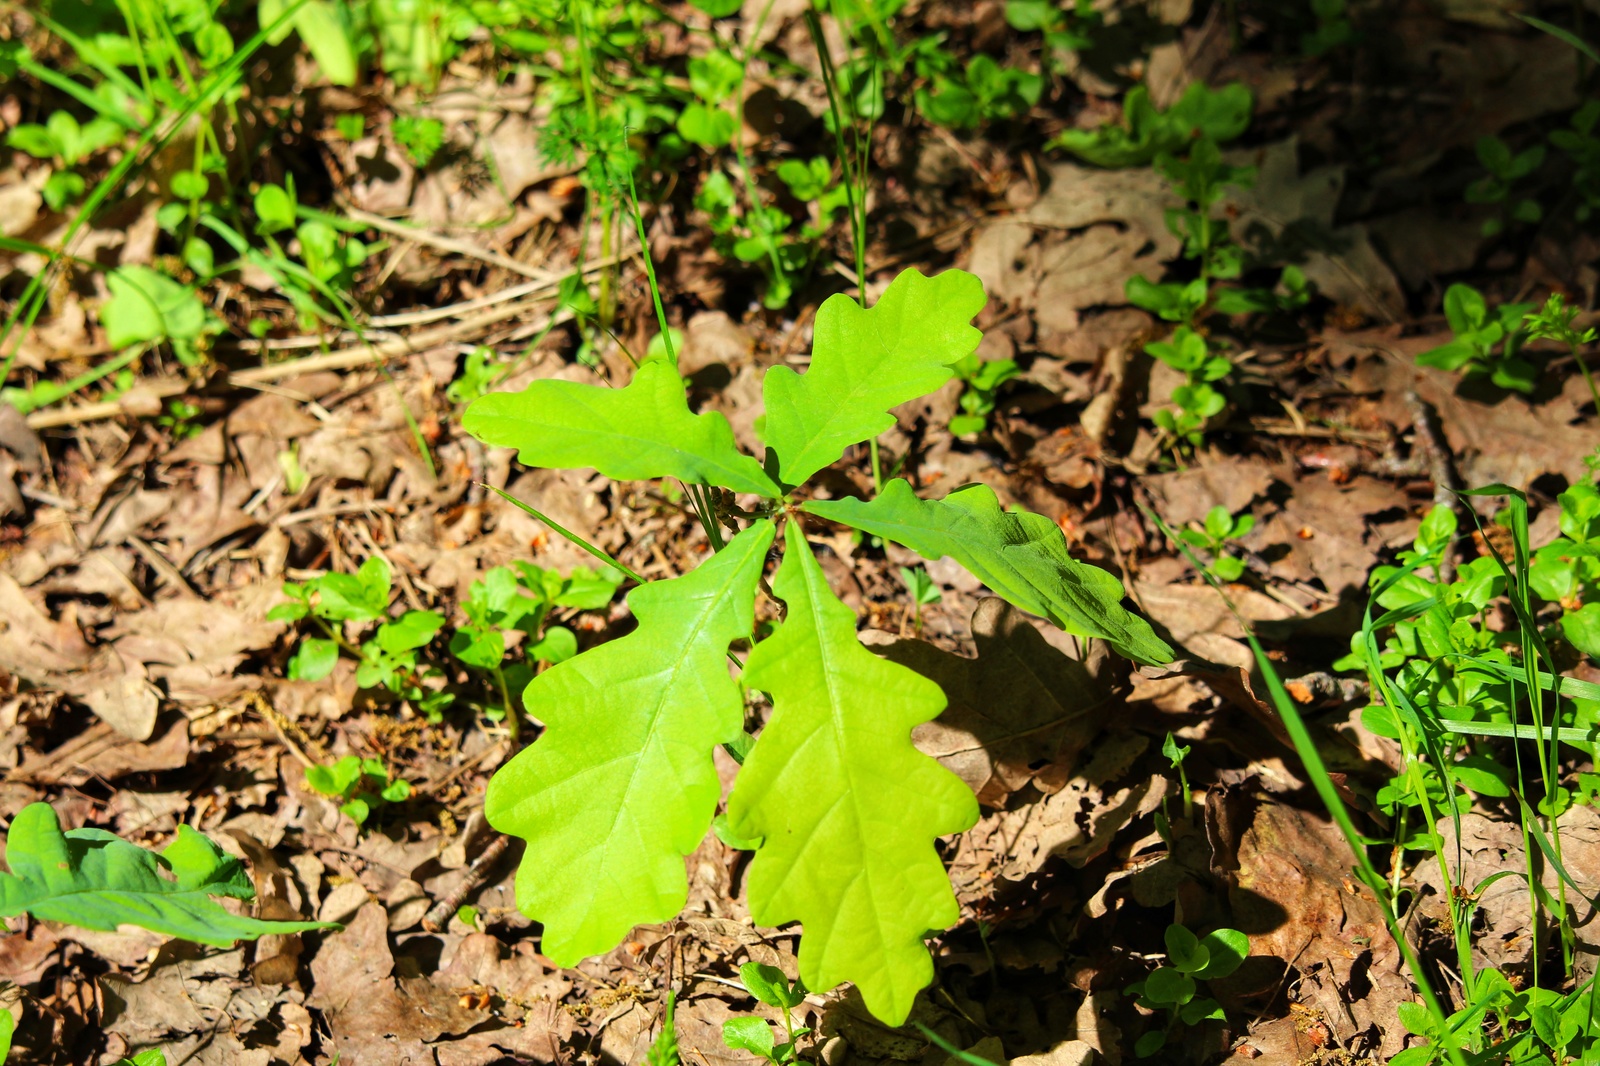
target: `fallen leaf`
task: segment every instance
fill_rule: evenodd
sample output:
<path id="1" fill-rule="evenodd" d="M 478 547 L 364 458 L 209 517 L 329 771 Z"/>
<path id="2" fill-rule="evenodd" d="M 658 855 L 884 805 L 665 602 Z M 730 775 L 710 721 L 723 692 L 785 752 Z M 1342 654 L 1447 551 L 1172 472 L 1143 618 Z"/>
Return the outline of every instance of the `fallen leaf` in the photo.
<path id="1" fill-rule="evenodd" d="M 1322 294 L 1341 304 L 1360 308 L 1387 321 L 1396 321 L 1405 313 L 1405 300 L 1394 274 L 1373 246 L 1364 225 L 1336 225 L 1335 218 L 1345 181 L 1345 166 L 1331 163 L 1300 173 L 1297 139 L 1293 137 L 1262 148 L 1229 153 L 1230 162 L 1252 165 L 1259 169 L 1255 181 L 1247 187 L 1228 186 L 1225 201 L 1239 216 L 1234 228 L 1235 238 L 1261 262 L 1298 264 Z"/>
<path id="2" fill-rule="evenodd" d="M 947 653 L 920 640 L 901 640 L 874 648 L 881 656 L 912 669 L 940 685 L 950 702 L 938 718 L 913 730 L 913 740 L 919 750 L 938 759 L 970 785 L 982 803 L 996 807 L 1049 766 L 1058 774 L 1070 773 L 1080 753 L 1101 729 L 1108 711 L 1106 690 L 1083 666 L 1049 644 L 1025 614 L 995 596 L 980 601 L 971 622 L 978 658 L 969 659 Z"/>

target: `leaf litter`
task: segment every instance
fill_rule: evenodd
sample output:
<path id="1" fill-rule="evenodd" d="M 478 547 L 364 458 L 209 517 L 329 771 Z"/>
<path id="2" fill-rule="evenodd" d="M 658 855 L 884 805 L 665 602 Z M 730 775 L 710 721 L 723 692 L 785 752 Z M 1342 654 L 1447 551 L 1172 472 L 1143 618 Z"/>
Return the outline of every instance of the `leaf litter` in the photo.
<path id="1" fill-rule="evenodd" d="M 1018 360 L 1027 387 L 1002 393 L 990 432 L 976 445 L 948 433 L 955 389 L 885 432 L 920 455 L 901 474 L 941 499 L 971 481 L 1047 514 L 1074 552 L 1115 576 L 1181 658 L 1170 672 L 1136 671 L 928 564 L 945 600 L 918 609 L 923 642 L 906 639 L 898 557 L 873 545 L 815 547 L 817 567 L 850 573 L 850 601 L 880 657 L 939 683 L 949 702 L 914 738 L 983 803 L 978 823 L 942 844 L 962 916 L 935 951 L 941 981 L 910 1015 L 963 1049 L 1032 1066 L 1126 1061 L 1142 1016 L 1122 992 L 1173 910 L 1192 926 L 1231 924 L 1250 936 L 1253 963 L 1212 991 L 1243 1022 L 1204 1054 L 1230 1061 L 1382 1061 L 1408 1044 L 1396 1010 L 1413 997 L 1394 943 L 1283 739 L 1236 621 L 1128 505 L 1142 499 L 1179 527 L 1219 506 L 1260 519 L 1242 544 L 1251 576 L 1228 591 L 1292 676 L 1325 668 L 1347 649 L 1349 611 L 1373 567 L 1410 543 L 1435 485 L 1403 452 L 1421 452 L 1407 391 L 1434 409 L 1461 483 L 1532 485 L 1548 516 L 1557 485 L 1585 480 L 1596 415 L 1578 376 L 1551 395 L 1488 397 L 1413 359 L 1445 337 L 1421 309 L 1439 274 L 1482 268 L 1477 237 L 1447 265 L 1416 256 L 1412 225 L 1465 233 L 1451 209 L 1408 210 L 1403 228 L 1386 205 L 1477 137 L 1571 108 L 1568 54 L 1537 35 L 1434 44 L 1441 16 L 1408 13 L 1400 30 L 1442 56 L 1445 84 L 1475 87 L 1441 131 L 1437 101 L 1400 109 L 1384 171 L 1331 161 L 1356 112 L 1235 151 L 1261 173 L 1224 202 L 1255 250 L 1290 246 L 1336 312 L 1307 336 L 1264 339 L 1244 389 L 1277 391 L 1182 471 L 1158 471 L 1122 429 L 1178 386 L 1141 353 L 1158 320 L 1129 306 L 1124 282 L 1175 260 L 1172 184 L 1149 169 L 1102 170 L 1043 156 L 1014 164 L 991 138 L 960 138 L 936 209 L 886 185 L 874 205 L 927 238 L 907 261 L 966 266 L 986 282 L 988 354 Z M 18 1046 L 33 1061 L 106 1061 L 157 1046 L 174 1062 L 636 1062 L 655 1031 L 666 990 L 680 988 L 678 1036 L 697 1061 L 748 1062 L 722 1043 L 722 1022 L 759 1009 L 736 982 L 739 962 L 759 958 L 797 974 L 795 929 L 754 926 L 743 900 L 756 869 L 714 836 L 688 843 L 687 912 L 628 932 L 620 949 L 569 969 L 557 966 L 513 900 L 513 852 L 467 877 L 493 836 L 475 817 L 510 744 L 461 719 L 435 723 L 339 670 L 318 682 L 287 680 L 285 627 L 264 618 L 280 583 L 385 557 L 404 608 L 455 613 L 474 579 L 521 558 L 566 572 L 593 559 L 560 537 L 557 522 L 653 579 L 692 573 L 708 545 L 685 511 L 627 478 L 514 468 L 509 451 L 471 442 L 446 396 L 465 342 L 512 351 L 540 336 L 531 313 L 423 344 L 376 372 L 368 359 L 282 378 L 269 392 L 150 376 L 204 402 L 198 434 L 120 416 L 3 432 L 5 535 L 0 571 L 0 719 L 6 819 L 45 798 L 68 826 L 105 826 L 149 847 L 194 826 L 246 861 L 263 919 L 342 923 L 225 950 L 20 918 L 0 945 L 0 977 L 26 990 Z M 475 104 L 427 110 L 500 163 L 488 184 L 470 153 L 419 170 L 389 126 L 329 151 L 352 204 L 458 240 L 403 245 L 394 308 L 476 299 L 595 257 L 568 211 L 571 168 L 540 162 L 527 86 L 449 74 L 444 85 Z M 737 443 L 754 444 L 761 368 L 804 365 L 817 297 L 794 317 L 755 310 L 720 256 L 652 232 L 652 250 L 712 310 L 687 319 L 682 368 L 701 412 L 720 411 Z M 850 990 L 806 1001 L 820 1062 L 944 1062 L 916 1030 L 885 1029 Z M 305 785 L 304 768 L 350 753 L 380 757 L 414 782 L 414 798 L 366 829 Z M 77 278 L 20 350 L 23 368 L 76 367 L 99 340 L 86 313 L 107 290 Z M 1484 809 L 1442 830 L 1459 884 L 1525 863 L 1527 845 L 1501 811 Z M 1344 697 L 1317 724 L 1344 790 L 1368 798 L 1386 780 L 1385 751 Z M 1475 949 L 1501 967 L 1526 964 L 1528 886 L 1506 877 L 1480 897 Z M 593 368 L 568 362 L 577 336 L 559 331 L 503 384 L 613 381 L 632 371 L 617 351 Z M 61 229 L 25 176 L 0 174 L 6 231 L 48 243 Z M 1202 828 L 1163 837 L 1181 787 L 1160 748 L 1168 733 L 1196 749 L 1189 782 L 1201 782 Z M 638 634 L 647 623 L 622 606 L 565 615 L 585 646 Z M 119 265 L 149 262 L 137 235 L 104 226 L 76 250 Z M 1591 894 L 1597 840 L 1579 807 L 1562 861 Z M 1426 938 L 1442 936 L 1438 872 L 1421 863 L 1410 873 Z M 643 352 L 655 327 L 636 271 L 623 289 L 629 345 Z M 764 35 L 815 65 L 797 11 L 774 10 Z M 872 485 L 868 456 L 847 451 L 833 487 Z M 1481 60 L 1516 81 L 1490 94 L 1465 73 Z M 471 887 L 437 930 L 423 916 L 465 883 Z M 539 507 L 545 522 L 482 489 L 485 481 Z M 910 156 L 903 130 L 882 130 L 884 157 Z M 471 255 L 471 245 L 514 259 L 521 275 Z M 754 492 L 775 475 L 752 461 L 743 473 Z M 1075 65 L 1068 76 L 1099 91 L 1116 87 Z M 35 271 L 43 260 L 7 251 L 10 271 Z M 1215 81 L 1260 56 L 1223 56 Z M 248 298 L 284 302 L 275 283 Z M 806 92 L 768 72 L 794 102 Z"/>

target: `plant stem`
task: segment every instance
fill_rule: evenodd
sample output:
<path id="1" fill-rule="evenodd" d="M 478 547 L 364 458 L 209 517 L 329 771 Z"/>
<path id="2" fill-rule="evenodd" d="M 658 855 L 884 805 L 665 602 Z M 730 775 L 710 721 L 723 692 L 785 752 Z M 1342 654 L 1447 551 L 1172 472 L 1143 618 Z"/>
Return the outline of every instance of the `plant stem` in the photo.
<path id="1" fill-rule="evenodd" d="M 505 721 L 508 737 L 514 749 L 520 744 L 520 719 L 518 710 L 512 701 L 503 669 L 500 665 L 495 665 L 494 673 L 505 708 Z"/>

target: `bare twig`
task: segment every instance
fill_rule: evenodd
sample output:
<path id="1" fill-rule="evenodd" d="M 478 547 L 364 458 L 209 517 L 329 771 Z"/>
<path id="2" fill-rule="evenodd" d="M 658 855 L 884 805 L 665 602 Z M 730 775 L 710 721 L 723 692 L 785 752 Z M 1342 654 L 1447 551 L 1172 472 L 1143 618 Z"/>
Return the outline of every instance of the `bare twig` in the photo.
<path id="1" fill-rule="evenodd" d="M 448 893 L 437 901 L 423 918 L 422 925 L 427 932 L 437 932 L 441 930 L 471 892 L 481 885 L 510 843 L 509 836 L 501 834 L 495 836 L 466 870 L 459 883 Z"/>
<path id="2" fill-rule="evenodd" d="M 1416 446 L 1427 459 L 1430 477 L 1434 485 L 1434 505 L 1459 510 L 1460 506 L 1458 493 L 1460 482 L 1453 465 L 1451 453 L 1440 428 L 1437 412 L 1412 389 L 1407 389 L 1404 398 L 1413 418 Z M 1455 564 L 1452 544 L 1443 552 L 1438 569 L 1438 580 L 1443 584 L 1449 584 L 1453 579 Z"/>
<path id="3" fill-rule="evenodd" d="M 351 220 L 362 223 L 380 231 L 443 251 L 465 256 L 508 271 L 543 282 L 558 282 L 561 274 L 536 267 L 467 241 L 435 233 L 358 209 L 348 204 L 344 204 L 340 207 Z"/>

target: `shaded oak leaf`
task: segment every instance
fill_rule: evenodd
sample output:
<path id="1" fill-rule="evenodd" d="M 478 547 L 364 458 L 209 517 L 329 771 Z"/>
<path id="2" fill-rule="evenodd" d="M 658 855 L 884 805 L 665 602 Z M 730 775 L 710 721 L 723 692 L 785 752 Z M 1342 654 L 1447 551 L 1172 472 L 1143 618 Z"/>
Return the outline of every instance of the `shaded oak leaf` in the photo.
<path id="1" fill-rule="evenodd" d="M 894 1026 L 904 1023 L 917 993 L 933 978 L 933 964 L 922 937 L 955 922 L 959 912 L 934 839 L 970 828 L 977 821 L 977 802 L 959 778 L 912 747 L 911 730 L 939 713 L 946 700 L 936 684 L 865 649 L 856 635 L 856 616 L 832 592 L 797 523 L 791 523 L 773 589 L 788 611 L 774 635 L 756 646 L 746 664 L 746 684 L 771 696 L 774 711 L 736 780 L 728 805 L 730 826 L 740 837 L 765 839 L 751 863 L 748 882 L 751 917 L 760 925 L 805 924 L 798 965 L 806 987 L 820 992 L 852 980 L 873 1014 Z"/>
<path id="2" fill-rule="evenodd" d="M 637 587 L 626 599 L 639 624 L 633 632 L 549 669 L 529 683 L 523 697 L 528 713 L 546 724 L 545 733 L 493 777 L 485 801 L 487 819 L 496 829 L 528 841 L 515 882 L 519 908 L 544 925 L 543 954 L 564 967 L 613 948 L 635 925 L 671 919 L 688 898 L 684 856 L 693 851 L 708 830 L 721 790 L 713 759 L 713 748 L 742 736 L 744 701 L 725 658 L 730 642 L 752 634 L 755 588 L 775 529 L 769 521 L 751 526 L 688 575 Z"/>
<path id="3" fill-rule="evenodd" d="M 1121 606 L 1124 591 L 1120 580 L 1107 572 L 1073 559 L 1060 528 L 1047 518 L 1024 511 L 1004 511 L 992 489 L 981 483 L 961 488 L 936 501 L 919 499 L 904 479 L 894 479 L 875 500 L 844 499 L 806 502 L 803 510 L 898 543 L 931 560 L 946 556 L 953 558 L 1002 598 L 1078 636 L 1102 638 L 1125 657 L 1150 665 L 1171 662 L 1172 652 L 1144 620 Z"/>
<path id="4" fill-rule="evenodd" d="M 55 811 L 46 803 L 30 803 L 12 820 L 5 842 L 5 859 L 11 873 L 0 875 L 0 918 L 28 912 L 36 918 L 107 932 L 126 924 L 205 944 L 230 947 L 234 941 L 331 927 L 331 922 L 269 921 L 232 913 L 215 901 L 216 896 L 247 900 L 254 897 L 254 889 L 242 863 L 222 852 L 209 838 L 183 824 L 163 853 L 151 852 L 103 830 L 85 828 L 63 832 Z"/>

